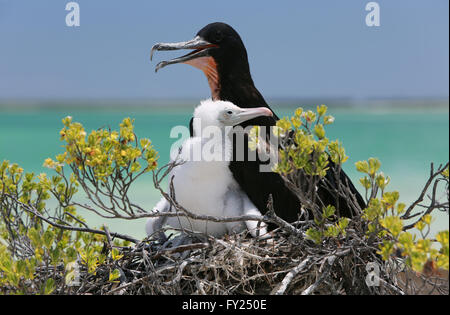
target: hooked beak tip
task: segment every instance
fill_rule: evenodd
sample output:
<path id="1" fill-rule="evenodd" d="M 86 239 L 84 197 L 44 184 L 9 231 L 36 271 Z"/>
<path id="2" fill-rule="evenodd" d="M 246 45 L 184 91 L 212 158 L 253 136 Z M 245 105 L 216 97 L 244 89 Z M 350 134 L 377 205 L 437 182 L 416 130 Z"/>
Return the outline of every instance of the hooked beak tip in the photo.
<path id="1" fill-rule="evenodd" d="M 172 64 L 172 62 L 168 61 L 162 61 L 158 63 L 155 68 L 155 73 L 159 71 L 161 69 L 167 66 L 168 65 Z"/>
<path id="2" fill-rule="evenodd" d="M 155 44 L 151 49 L 150 56 L 150 61 L 152 61 L 153 55 L 156 49 L 157 51 L 159 47 L 159 44 Z"/>
<path id="3" fill-rule="evenodd" d="M 161 62 L 157 64 L 155 68 L 155 73 L 159 72 L 157 71 L 159 70 L 165 66 L 165 63 L 163 62 Z"/>
<path id="4" fill-rule="evenodd" d="M 269 109 L 267 108 L 266 112 L 265 110 L 265 115 L 269 117 L 273 117 L 273 112 Z"/>

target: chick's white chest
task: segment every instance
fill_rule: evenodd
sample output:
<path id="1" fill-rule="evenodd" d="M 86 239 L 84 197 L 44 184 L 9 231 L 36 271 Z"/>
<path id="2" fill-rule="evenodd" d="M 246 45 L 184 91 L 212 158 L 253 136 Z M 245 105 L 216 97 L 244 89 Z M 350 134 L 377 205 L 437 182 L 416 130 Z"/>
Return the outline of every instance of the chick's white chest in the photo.
<path id="1" fill-rule="evenodd" d="M 176 201 L 187 210 L 198 215 L 206 215 L 218 217 L 222 217 L 227 190 L 236 185 L 228 166 L 230 162 L 224 161 L 206 161 L 202 160 L 198 161 L 193 158 L 192 151 L 197 145 L 201 145 L 201 140 L 193 138 L 187 141 L 183 147 L 183 151 L 178 159 L 184 161 L 184 163 L 174 168 L 170 177 L 173 177 L 174 192 Z M 183 227 L 220 236 L 227 232 L 226 227 L 223 223 L 219 223 L 201 220 L 194 220 L 184 217 L 180 217 L 179 219 Z M 186 149 L 191 148 L 191 153 Z"/>
<path id="2" fill-rule="evenodd" d="M 198 214 L 207 215 L 221 215 L 223 206 L 223 200 L 228 188 L 232 183 L 233 179 L 227 163 L 221 162 L 198 162 L 192 161 L 188 162 L 178 169 L 175 169 L 173 173 L 174 177 L 173 181 L 174 185 L 175 197 L 178 203 L 188 210 Z"/>

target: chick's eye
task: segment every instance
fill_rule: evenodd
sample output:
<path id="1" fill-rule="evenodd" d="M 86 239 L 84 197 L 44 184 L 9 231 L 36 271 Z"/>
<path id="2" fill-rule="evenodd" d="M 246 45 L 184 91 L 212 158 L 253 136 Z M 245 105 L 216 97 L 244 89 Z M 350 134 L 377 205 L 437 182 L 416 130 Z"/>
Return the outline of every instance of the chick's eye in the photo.
<path id="1" fill-rule="evenodd" d="M 232 115 L 234 113 L 230 110 L 228 111 L 227 112 L 228 115 Z"/>

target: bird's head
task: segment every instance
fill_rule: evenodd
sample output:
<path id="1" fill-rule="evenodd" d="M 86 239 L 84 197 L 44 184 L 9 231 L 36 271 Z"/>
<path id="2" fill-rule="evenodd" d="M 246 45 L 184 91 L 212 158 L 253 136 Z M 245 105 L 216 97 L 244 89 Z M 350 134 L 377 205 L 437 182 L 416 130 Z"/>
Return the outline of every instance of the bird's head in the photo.
<path id="1" fill-rule="evenodd" d="M 200 105 L 196 107 L 193 117 L 199 119 L 202 127 L 213 126 L 217 126 L 222 128 L 228 126 L 235 126 L 252 119 L 262 116 L 272 116 L 273 114 L 271 110 L 266 107 L 248 108 L 241 108 L 228 101 L 214 101 L 210 99 L 208 100 L 202 101 Z"/>
<path id="2" fill-rule="evenodd" d="M 191 49 L 191 52 L 183 56 L 166 61 L 162 61 L 157 64 L 155 71 L 171 64 L 184 63 L 195 67 L 203 71 L 207 78 L 211 89 L 213 99 L 220 99 L 219 96 L 220 87 L 223 80 L 251 79 L 246 49 L 238 33 L 230 26 L 224 23 L 217 22 L 209 24 L 201 29 L 193 39 L 188 41 L 175 43 L 159 43 L 154 45 L 151 50 L 151 59 L 155 51 L 161 51 L 187 49 Z M 239 73 L 240 78 L 236 77 L 235 73 Z"/>

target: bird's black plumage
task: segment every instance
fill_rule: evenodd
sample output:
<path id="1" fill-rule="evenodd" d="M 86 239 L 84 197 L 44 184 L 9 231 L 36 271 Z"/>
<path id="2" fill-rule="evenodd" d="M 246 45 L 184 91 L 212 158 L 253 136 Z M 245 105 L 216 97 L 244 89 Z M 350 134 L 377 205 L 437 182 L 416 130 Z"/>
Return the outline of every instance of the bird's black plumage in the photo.
<path id="1" fill-rule="evenodd" d="M 229 25 L 222 23 L 211 23 L 197 33 L 196 41 L 201 42 L 196 51 L 181 58 L 181 62 L 191 63 L 197 53 L 201 58 L 210 58 L 209 66 L 205 69 L 195 65 L 203 70 L 208 78 L 213 98 L 231 102 L 240 107 L 246 108 L 257 107 L 265 107 L 270 108 L 261 94 L 256 88 L 251 76 L 246 49 L 238 33 Z M 266 213 L 269 194 L 273 196 L 273 206 L 278 216 L 289 222 L 297 221 L 301 205 L 298 197 L 289 189 L 279 174 L 271 172 L 260 172 L 260 161 L 236 161 L 234 158 L 229 167 L 234 177 L 243 190 L 262 213 Z M 352 211 L 348 201 L 343 198 L 337 198 L 322 186 L 318 186 L 318 193 L 324 203 L 337 206 L 337 210 L 341 216 L 352 217 Z M 343 183 L 347 183 L 349 188 L 356 197 L 358 203 L 361 208 L 365 208 L 365 202 L 344 171 L 340 170 L 338 175 Z M 261 117 L 242 123 L 243 127 L 250 125 L 271 126 L 275 125 L 278 118 L 274 113 L 273 117 Z M 337 168 L 330 159 L 330 169 L 326 176 L 331 185 L 336 185 L 336 179 L 333 171 Z M 167 45 L 168 49 L 164 49 L 164 44 L 156 44 L 157 50 L 168 50 L 175 46 Z M 211 67 L 215 69 L 215 73 L 211 74 Z M 192 119 L 191 121 L 191 135 L 192 133 Z M 248 152 L 246 147 L 244 152 Z M 218 80 L 213 79 L 217 76 Z"/>

